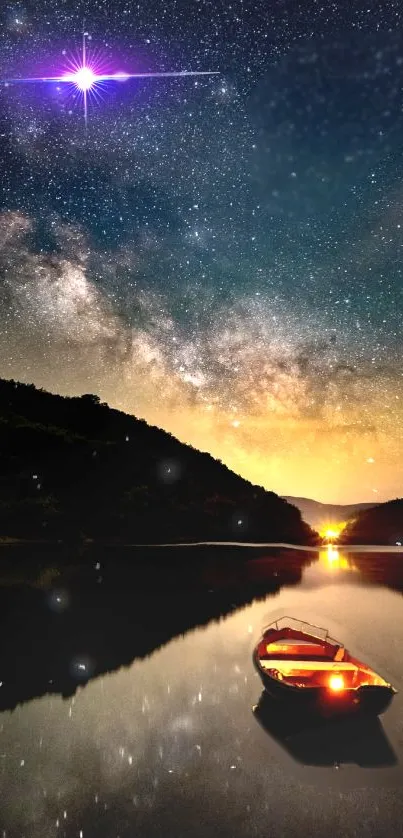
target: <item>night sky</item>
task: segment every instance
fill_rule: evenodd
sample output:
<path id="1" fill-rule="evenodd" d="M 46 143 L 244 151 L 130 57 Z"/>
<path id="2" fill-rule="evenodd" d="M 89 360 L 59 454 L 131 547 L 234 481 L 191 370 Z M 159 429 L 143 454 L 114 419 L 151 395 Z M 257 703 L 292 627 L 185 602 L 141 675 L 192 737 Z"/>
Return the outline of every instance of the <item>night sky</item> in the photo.
<path id="1" fill-rule="evenodd" d="M 349 0 L 205 0 L 139 1 L 32 0 L 1 5 L 0 20 L 0 373 L 63 394 L 96 393 L 111 405 L 141 417 L 222 460 L 237 473 L 281 494 L 303 495 L 334 502 L 379 501 L 402 495 L 403 419 L 402 309 L 403 201 L 403 49 L 401 44 L 402 2 Z M 99 102 L 90 102 L 86 131 L 81 97 L 60 83 L 3 83 L 10 79 L 63 74 L 72 59 L 79 60 L 83 25 L 88 33 L 88 52 L 110 72 L 219 71 L 219 75 L 178 78 L 133 79 L 105 84 Z"/>

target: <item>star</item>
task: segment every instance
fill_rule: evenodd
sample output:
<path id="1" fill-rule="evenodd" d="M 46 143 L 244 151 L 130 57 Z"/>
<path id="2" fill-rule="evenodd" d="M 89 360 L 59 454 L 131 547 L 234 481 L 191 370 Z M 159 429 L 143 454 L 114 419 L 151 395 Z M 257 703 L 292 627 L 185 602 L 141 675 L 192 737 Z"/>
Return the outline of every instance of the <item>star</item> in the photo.
<path id="1" fill-rule="evenodd" d="M 61 83 L 70 85 L 81 94 L 83 106 L 85 127 L 88 128 L 88 103 L 90 95 L 94 98 L 98 97 L 99 89 L 105 87 L 108 82 L 124 82 L 132 79 L 163 78 L 218 75 L 220 71 L 194 71 L 190 70 L 140 73 L 116 72 L 111 73 L 101 72 L 99 64 L 99 58 L 91 58 L 87 52 L 87 44 L 88 32 L 84 31 L 82 38 L 82 47 L 80 61 L 72 61 L 68 71 L 60 75 L 37 77 L 13 78 L 2 81 L 7 86 L 13 83 Z"/>
<path id="2" fill-rule="evenodd" d="M 77 85 L 78 88 L 83 91 L 87 91 L 91 89 L 96 82 L 97 77 L 89 67 L 82 66 L 78 71 L 71 75 L 65 76 L 65 81 L 70 81 Z"/>
<path id="3" fill-rule="evenodd" d="M 403 121 L 401 94 L 403 63 L 393 12 L 363 16 L 352 2 L 330 20 L 313 1 L 311 14 L 292 12 L 285 28 L 282 8 L 294 3 L 285 0 L 269 20 L 262 2 L 212 4 L 204 0 L 192 4 L 96 0 L 96 4 L 64 2 L 7 3 L 0 28 L 0 200 L 0 374 L 67 395 L 97 394 L 112 407 L 132 413 L 221 460 L 228 468 L 271 491 L 334 503 L 382 501 L 402 494 L 399 466 L 403 456 L 402 337 L 403 283 L 402 192 L 396 172 Z M 161 483 L 174 481 L 177 469 L 163 461 L 158 472 Z M 92 5 L 91 16 L 77 24 L 77 7 Z M 32 491 L 47 483 L 43 474 L 32 480 Z"/>

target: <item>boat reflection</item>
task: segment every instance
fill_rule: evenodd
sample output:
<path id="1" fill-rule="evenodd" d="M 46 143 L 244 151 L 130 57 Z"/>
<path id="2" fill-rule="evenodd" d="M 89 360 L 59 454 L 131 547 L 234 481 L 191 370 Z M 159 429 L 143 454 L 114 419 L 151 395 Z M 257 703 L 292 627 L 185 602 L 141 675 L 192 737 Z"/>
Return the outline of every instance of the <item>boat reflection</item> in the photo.
<path id="1" fill-rule="evenodd" d="M 281 703 L 274 700 L 264 691 L 252 712 L 264 730 L 282 746 L 297 762 L 312 766 L 337 766 L 345 764 L 354 764 L 360 767 L 384 767 L 396 765 L 398 761 L 395 753 L 389 741 L 379 718 L 362 714 L 344 718 L 330 719 L 323 716 L 305 711 L 291 713 L 286 711 Z"/>

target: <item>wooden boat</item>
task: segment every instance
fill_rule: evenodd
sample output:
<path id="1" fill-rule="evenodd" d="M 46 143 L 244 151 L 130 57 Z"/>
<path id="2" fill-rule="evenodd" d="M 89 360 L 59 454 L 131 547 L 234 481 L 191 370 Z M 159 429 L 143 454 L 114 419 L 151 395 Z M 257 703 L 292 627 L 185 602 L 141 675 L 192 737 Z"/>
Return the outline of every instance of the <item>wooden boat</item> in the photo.
<path id="1" fill-rule="evenodd" d="M 266 627 L 253 653 L 253 661 L 266 690 L 273 698 L 301 706 L 313 706 L 329 714 L 360 709 L 378 714 L 387 709 L 396 691 L 393 686 L 376 673 L 366 664 L 352 656 L 341 643 L 329 636 L 327 630 L 284 616 Z"/>

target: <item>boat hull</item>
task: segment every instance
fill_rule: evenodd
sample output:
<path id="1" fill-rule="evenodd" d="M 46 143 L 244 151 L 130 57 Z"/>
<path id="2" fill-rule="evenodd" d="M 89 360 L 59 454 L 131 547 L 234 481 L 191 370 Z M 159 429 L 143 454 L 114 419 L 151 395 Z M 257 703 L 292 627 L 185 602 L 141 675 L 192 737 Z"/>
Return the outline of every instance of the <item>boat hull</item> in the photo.
<path id="1" fill-rule="evenodd" d="M 386 711 L 390 704 L 395 693 L 394 687 L 384 686 L 362 686 L 357 689 L 345 689 L 339 693 L 330 693 L 326 687 L 296 687 L 270 676 L 260 665 L 257 650 L 255 650 L 253 656 L 253 662 L 268 695 L 275 700 L 281 702 L 291 708 L 296 708 L 305 710 L 315 710 L 327 716 L 336 715 L 358 711 L 378 715 Z"/>

